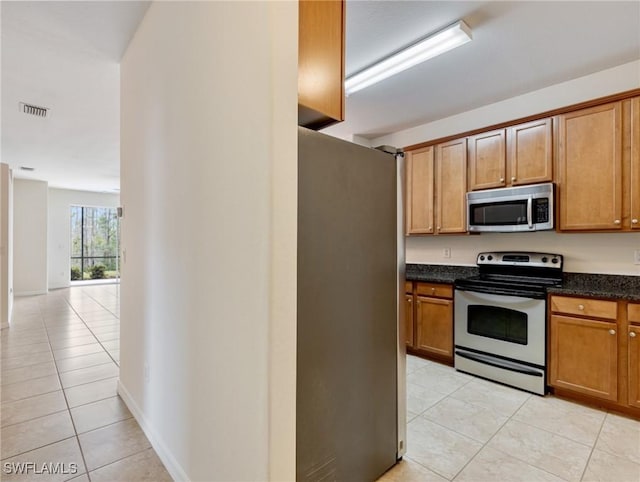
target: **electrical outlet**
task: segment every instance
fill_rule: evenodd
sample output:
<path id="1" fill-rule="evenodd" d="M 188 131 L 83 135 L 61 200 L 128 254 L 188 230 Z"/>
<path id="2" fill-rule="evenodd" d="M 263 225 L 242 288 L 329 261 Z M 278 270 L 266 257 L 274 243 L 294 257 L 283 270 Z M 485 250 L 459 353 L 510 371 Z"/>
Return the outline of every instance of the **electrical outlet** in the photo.
<path id="1" fill-rule="evenodd" d="M 634 264 L 639 265 L 640 265 L 640 249 L 634 251 Z"/>
<path id="2" fill-rule="evenodd" d="M 443 257 L 446 258 L 451 258 L 451 249 L 449 248 L 444 248 L 443 251 Z"/>

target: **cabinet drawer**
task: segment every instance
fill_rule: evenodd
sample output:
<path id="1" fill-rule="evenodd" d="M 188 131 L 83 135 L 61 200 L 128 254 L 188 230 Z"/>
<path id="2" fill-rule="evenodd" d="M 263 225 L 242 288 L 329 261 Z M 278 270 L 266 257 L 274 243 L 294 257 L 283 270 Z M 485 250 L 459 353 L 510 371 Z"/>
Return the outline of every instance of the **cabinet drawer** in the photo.
<path id="1" fill-rule="evenodd" d="M 629 303 L 627 308 L 628 318 L 629 322 L 640 323 L 640 304 Z"/>
<path id="2" fill-rule="evenodd" d="M 445 284 L 431 283 L 425 283 L 419 282 L 416 286 L 416 293 L 419 295 L 436 297 L 453 299 L 453 289 L 452 285 Z"/>
<path id="3" fill-rule="evenodd" d="M 405 293 L 410 294 L 412 294 L 413 290 L 413 282 L 409 281 L 405 281 Z"/>
<path id="4" fill-rule="evenodd" d="M 617 303 L 614 301 L 609 301 L 590 299 L 553 296 L 551 299 L 551 308 L 552 312 L 578 315 L 615 320 L 617 317 Z"/>

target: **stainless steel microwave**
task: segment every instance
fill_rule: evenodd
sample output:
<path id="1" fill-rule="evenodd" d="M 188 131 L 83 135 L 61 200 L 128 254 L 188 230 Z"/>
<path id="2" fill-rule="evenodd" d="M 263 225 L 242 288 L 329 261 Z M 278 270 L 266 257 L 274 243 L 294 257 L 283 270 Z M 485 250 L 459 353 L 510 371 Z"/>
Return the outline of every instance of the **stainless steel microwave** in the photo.
<path id="1" fill-rule="evenodd" d="M 544 230 L 552 230 L 554 226 L 554 187 L 553 183 L 540 184 L 510 188 L 503 188 L 472 192 L 467 193 L 467 227 L 469 232 L 524 232 Z"/>

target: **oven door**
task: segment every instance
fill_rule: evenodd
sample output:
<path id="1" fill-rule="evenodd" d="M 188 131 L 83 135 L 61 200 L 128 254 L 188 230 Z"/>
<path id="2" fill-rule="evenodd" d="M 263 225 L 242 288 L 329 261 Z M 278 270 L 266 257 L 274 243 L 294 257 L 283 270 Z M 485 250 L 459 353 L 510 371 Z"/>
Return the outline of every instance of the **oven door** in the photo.
<path id="1" fill-rule="evenodd" d="M 544 367 L 545 363 L 546 303 L 545 299 L 533 299 L 514 296 L 483 293 L 456 289 L 455 294 L 454 325 L 455 346 Z"/>

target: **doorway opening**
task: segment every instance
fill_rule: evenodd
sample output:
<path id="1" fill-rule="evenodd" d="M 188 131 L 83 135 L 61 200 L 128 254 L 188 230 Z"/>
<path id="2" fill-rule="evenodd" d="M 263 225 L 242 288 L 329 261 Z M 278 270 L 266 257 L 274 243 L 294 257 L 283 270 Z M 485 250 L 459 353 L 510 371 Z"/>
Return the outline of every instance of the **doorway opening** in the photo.
<path id="1" fill-rule="evenodd" d="M 116 208 L 104 207 L 71 206 L 70 211 L 71 240 L 70 271 L 70 278 L 72 282 L 92 282 L 119 281 L 119 243 L 120 227 Z"/>

